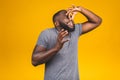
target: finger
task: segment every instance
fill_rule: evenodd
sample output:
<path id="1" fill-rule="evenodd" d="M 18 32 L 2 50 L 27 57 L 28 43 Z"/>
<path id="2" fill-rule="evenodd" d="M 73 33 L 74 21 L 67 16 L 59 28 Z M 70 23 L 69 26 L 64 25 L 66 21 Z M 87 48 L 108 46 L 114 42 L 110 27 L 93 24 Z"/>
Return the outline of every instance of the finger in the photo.
<path id="1" fill-rule="evenodd" d="M 71 19 L 73 20 L 75 16 L 75 15 L 78 13 L 74 12 Z"/>
<path id="2" fill-rule="evenodd" d="M 75 14 L 73 14 L 71 20 L 73 20 L 75 16 Z"/>
<path id="3" fill-rule="evenodd" d="M 67 30 L 63 31 L 65 32 L 61 32 L 59 37 L 62 37 L 66 34 L 68 34 Z"/>
<path id="4" fill-rule="evenodd" d="M 68 18 L 71 19 L 73 14 L 74 13 L 69 13 Z"/>
<path id="5" fill-rule="evenodd" d="M 59 34 L 64 31 L 64 29 L 62 29 L 58 32 Z"/>
<path id="6" fill-rule="evenodd" d="M 64 29 L 62 29 L 61 28 L 60 33 L 64 31 Z"/>
<path id="7" fill-rule="evenodd" d="M 73 4 L 72 3 L 72 7 L 68 8 L 67 11 L 72 10 L 72 11 L 76 8 L 78 7 L 76 6 Z"/>
<path id="8" fill-rule="evenodd" d="M 73 10 L 73 7 L 69 7 L 67 10 L 66 16 L 67 15 Z"/>
<path id="9" fill-rule="evenodd" d="M 68 31 L 66 31 L 62 34 L 61 35 L 60 37 L 59 35 L 59 39 L 62 40 L 68 33 Z"/>
<path id="10" fill-rule="evenodd" d="M 67 11 L 66 15 L 67 15 L 73 10 L 71 9 Z"/>
<path id="11" fill-rule="evenodd" d="M 68 41 L 70 40 L 68 39 L 63 39 L 62 42 L 63 44 Z"/>
<path id="12" fill-rule="evenodd" d="M 66 10 L 69 11 L 67 10 L 72 10 L 74 8 L 70 7 Z"/>
<path id="13" fill-rule="evenodd" d="M 72 6 L 73 8 L 77 8 L 76 7 L 73 3 Z"/>
<path id="14" fill-rule="evenodd" d="M 63 38 L 67 35 L 68 35 L 68 31 L 64 31 L 66 32 L 60 36 Z"/>
<path id="15" fill-rule="evenodd" d="M 73 11 L 70 15 L 69 13 L 69 17 L 71 20 L 75 18 L 74 17 L 78 12 Z"/>
<path id="16" fill-rule="evenodd" d="M 60 36 L 65 33 L 65 30 L 63 29 L 59 32 L 58 37 L 62 37 Z"/>
<path id="17" fill-rule="evenodd" d="M 58 36 L 59 38 L 61 35 L 61 34 L 64 30 L 65 29 L 61 29 L 58 33 L 59 33 Z"/>

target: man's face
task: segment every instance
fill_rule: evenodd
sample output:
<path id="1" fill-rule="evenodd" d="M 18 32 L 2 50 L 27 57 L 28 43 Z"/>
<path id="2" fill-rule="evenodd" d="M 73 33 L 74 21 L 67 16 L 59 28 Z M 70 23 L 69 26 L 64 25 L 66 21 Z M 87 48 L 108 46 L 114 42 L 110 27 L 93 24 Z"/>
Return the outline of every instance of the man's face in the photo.
<path id="1" fill-rule="evenodd" d="M 59 22 L 59 26 L 65 29 L 66 30 L 68 30 L 68 32 L 71 32 L 75 30 L 75 25 L 72 19 L 71 21 L 66 15 L 60 15 L 60 17 L 58 21 Z"/>

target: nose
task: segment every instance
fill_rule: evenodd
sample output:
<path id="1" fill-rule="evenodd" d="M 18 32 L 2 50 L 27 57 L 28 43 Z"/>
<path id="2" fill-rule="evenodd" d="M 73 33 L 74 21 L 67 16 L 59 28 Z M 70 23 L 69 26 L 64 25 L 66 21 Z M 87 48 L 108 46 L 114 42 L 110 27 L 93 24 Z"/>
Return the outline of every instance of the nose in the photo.
<path id="1" fill-rule="evenodd" d="M 67 19 L 66 22 L 68 22 L 73 21 L 71 19 Z"/>
<path id="2" fill-rule="evenodd" d="M 67 24 L 72 23 L 72 20 L 69 19 L 67 23 Z"/>

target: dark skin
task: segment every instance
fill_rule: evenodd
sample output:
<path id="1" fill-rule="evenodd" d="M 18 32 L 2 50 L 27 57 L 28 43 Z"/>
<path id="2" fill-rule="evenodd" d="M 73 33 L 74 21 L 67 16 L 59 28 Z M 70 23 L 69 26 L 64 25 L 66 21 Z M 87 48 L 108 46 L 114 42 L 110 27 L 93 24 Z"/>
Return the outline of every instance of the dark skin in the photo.
<path id="1" fill-rule="evenodd" d="M 80 6 L 76 7 L 77 6 L 73 6 L 73 7 L 68 9 L 66 14 L 65 15 L 67 16 L 64 16 L 60 15 L 60 18 L 57 19 L 60 19 L 55 22 L 54 23 L 57 28 L 57 29 L 59 32 L 57 39 L 57 41 L 54 47 L 48 50 L 45 48 L 41 46 L 37 45 L 35 46 L 32 56 L 32 64 L 35 66 L 48 62 L 52 57 L 54 57 L 55 54 L 62 48 L 64 43 L 68 41 L 70 41 L 66 39 L 66 40 L 63 38 L 69 34 L 66 30 L 62 29 L 61 28 L 59 24 L 59 20 L 63 19 L 61 20 L 66 24 L 72 20 L 73 20 L 74 16 L 75 16 L 76 12 L 78 12 L 84 15 L 88 20 L 89 21 L 84 21 L 86 22 L 82 23 L 82 34 L 84 34 L 88 32 L 89 32 L 94 29 L 100 25 L 102 20 L 101 19 L 101 18 L 92 12 L 87 9 L 84 8 Z M 71 28 L 74 26 L 70 25 L 68 26 Z M 73 13 L 71 17 L 71 12 Z"/>

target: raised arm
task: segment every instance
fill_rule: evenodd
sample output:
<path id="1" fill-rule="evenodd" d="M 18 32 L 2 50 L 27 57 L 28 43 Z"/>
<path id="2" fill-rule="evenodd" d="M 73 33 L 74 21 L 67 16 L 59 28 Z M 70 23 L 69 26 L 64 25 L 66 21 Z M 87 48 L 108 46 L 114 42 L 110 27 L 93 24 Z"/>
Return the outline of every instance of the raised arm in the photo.
<path id="1" fill-rule="evenodd" d="M 79 12 L 84 15 L 87 19 L 87 21 L 83 22 L 82 25 L 82 34 L 86 33 L 94 29 L 100 25 L 102 21 L 102 20 L 99 16 L 87 9 L 80 6 L 75 7 L 77 6 L 73 6 L 73 7 L 68 9 L 67 16 L 68 14 L 70 18 L 73 19 L 76 13 Z M 71 15 L 72 12 L 72 17 Z"/>

